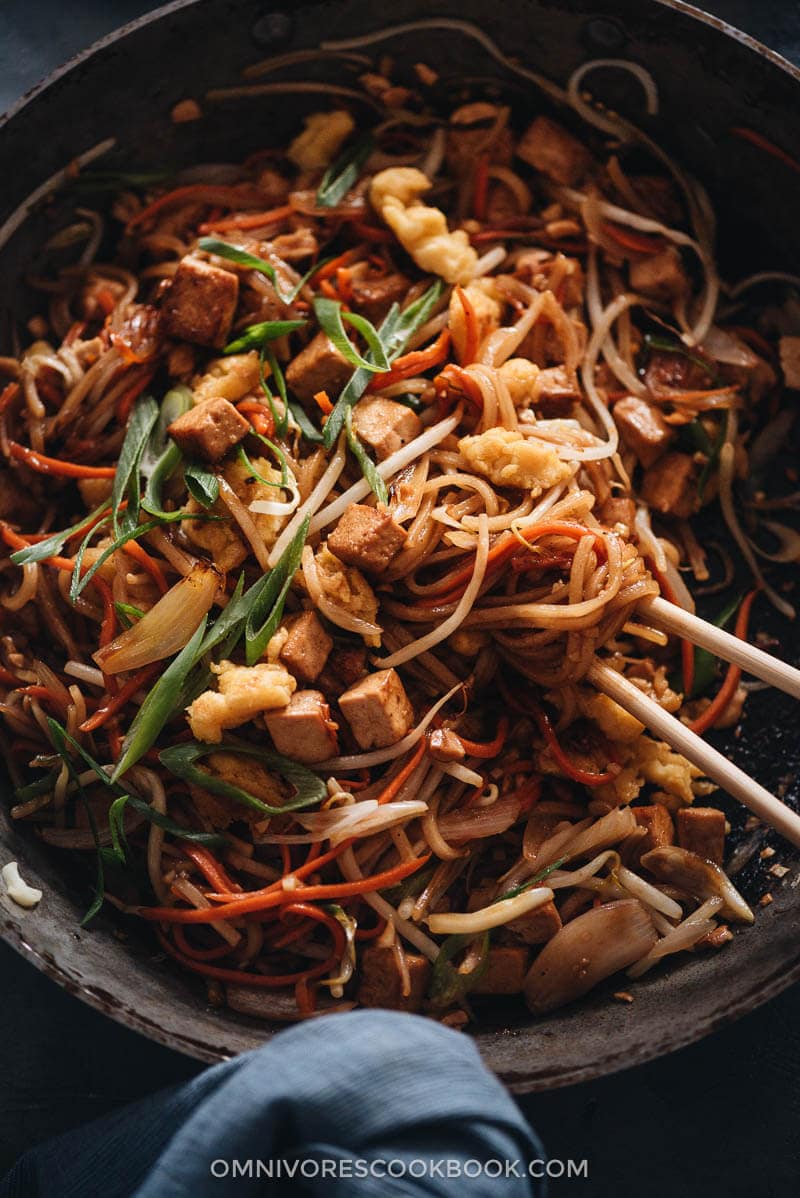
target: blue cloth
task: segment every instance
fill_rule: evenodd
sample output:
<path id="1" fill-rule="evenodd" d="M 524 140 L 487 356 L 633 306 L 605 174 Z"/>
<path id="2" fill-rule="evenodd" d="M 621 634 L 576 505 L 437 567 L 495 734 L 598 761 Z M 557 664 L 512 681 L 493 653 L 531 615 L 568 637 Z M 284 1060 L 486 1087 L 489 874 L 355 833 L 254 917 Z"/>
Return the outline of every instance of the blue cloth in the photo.
<path id="1" fill-rule="evenodd" d="M 259 1049 L 209 1069 L 186 1084 L 160 1093 L 28 1152 L 0 1186 L 0 1198 L 213 1198 L 231 1193 L 244 1198 L 269 1193 L 294 1198 L 383 1198 L 456 1194 L 461 1198 L 541 1198 L 545 1190 L 528 1179 L 528 1161 L 543 1158 L 541 1147 L 508 1093 L 482 1063 L 472 1040 L 428 1019 L 382 1011 L 360 1011 L 313 1020 L 284 1031 Z"/>

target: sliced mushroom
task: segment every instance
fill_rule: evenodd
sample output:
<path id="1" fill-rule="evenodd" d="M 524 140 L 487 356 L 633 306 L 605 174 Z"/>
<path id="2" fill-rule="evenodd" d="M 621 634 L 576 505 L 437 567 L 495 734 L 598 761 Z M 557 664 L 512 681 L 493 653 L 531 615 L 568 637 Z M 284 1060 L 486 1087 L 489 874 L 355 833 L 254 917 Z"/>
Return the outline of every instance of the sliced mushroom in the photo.
<path id="1" fill-rule="evenodd" d="M 754 923 L 754 914 L 723 870 L 712 862 L 675 844 L 654 849 L 642 856 L 641 865 L 660 881 L 670 884 L 698 899 L 704 899 L 717 896 L 723 899 L 722 916 L 743 923 Z"/>
<path id="2" fill-rule="evenodd" d="M 658 936 L 649 914 L 638 900 L 628 899 L 601 905 L 577 917 L 562 927 L 546 945 L 529 970 L 525 982 L 525 998 L 530 1009 L 537 1014 L 543 1014 L 580 998 L 601 981 L 647 955 L 657 942 Z"/>

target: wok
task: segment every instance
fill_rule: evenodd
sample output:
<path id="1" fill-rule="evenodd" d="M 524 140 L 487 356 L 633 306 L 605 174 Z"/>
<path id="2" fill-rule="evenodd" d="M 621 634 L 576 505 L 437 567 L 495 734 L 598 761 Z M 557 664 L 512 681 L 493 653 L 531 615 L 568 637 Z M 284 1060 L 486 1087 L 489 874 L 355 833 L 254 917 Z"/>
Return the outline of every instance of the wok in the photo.
<path id="1" fill-rule="evenodd" d="M 253 0 L 178 0 L 98 43 L 35 90 L 0 123 L 0 226 L 39 185 L 80 153 L 111 137 L 117 142 L 97 167 L 152 168 L 203 161 L 236 161 L 255 148 L 284 142 L 296 131 L 300 114 L 320 106 L 320 96 L 275 96 L 205 105 L 204 121 L 174 125 L 168 115 L 175 102 L 236 83 L 242 68 L 262 57 L 380 28 L 386 23 L 369 0 L 272 5 Z M 754 40 L 676 0 L 606 0 L 600 14 L 596 0 L 497 0 L 489 9 L 484 0 L 437 0 L 435 14 L 482 23 L 504 51 L 560 82 L 589 57 L 629 57 L 645 65 L 659 85 L 662 115 L 640 121 L 706 183 L 720 215 L 720 258 L 734 278 L 754 265 L 790 268 L 800 245 L 793 174 L 786 165 L 730 135 L 731 126 L 750 126 L 800 158 L 800 128 L 793 118 L 800 100 L 800 73 Z M 771 889 L 775 902 L 759 912 L 756 926 L 716 954 L 688 956 L 671 967 L 655 970 L 635 985 L 635 1002 L 627 1007 L 610 1000 L 611 984 L 582 1003 L 534 1021 L 516 1007 L 484 1009 L 473 1033 L 487 1063 L 518 1093 L 599 1076 L 679 1048 L 758 1005 L 800 977 L 800 888 L 765 877 L 755 851 L 739 878 L 752 899 Z M 275 1030 L 237 1014 L 210 1009 L 202 986 L 157 954 L 147 934 L 103 915 L 88 931 L 78 925 L 86 904 L 86 881 L 57 850 L 48 850 L 30 829 L 14 827 L 0 802 L 0 860 L 18 859 L 26 879 L 46 892 L 38 909 L 27 913 L 0 896 L 0 931 L 7 942 L 66 989 L 127 1026 L 199 1059 L 213 1061 L 255 1046 Z M 721 741 L 745 770 L 796 802 L 800 746 L 791 699 L 768 692 L 752 696 L 738 740 Z M 543 99 L 504 70 L 476 40 L 450 30 L 432 28 L 405 34 L 391 44 L 399 61 L 433 63 L 443 76 L 472 76 L 478 89 L 494 82 L 534 113 Z M 9 240 L 0 254 L 0 349 L 6 350 L 12 319 L 25 317 L 29 301 L 21 280 L 46 226 L 46 214 L 35 213 Z M 601 91 L 612 105 L 639 121 L 641 98 L 634 81 L 607 73 Z M 390 15 L 395 24 L 420 16 L 416 0 L 395 0 Z M 778 630 L 785 656 L 798 659 L 797 631 Z M 735 835 L 747 837 L 742 812 L 729 808 Z M 787 846 L 779 844 L 777 860 L 797 866 Z"/>

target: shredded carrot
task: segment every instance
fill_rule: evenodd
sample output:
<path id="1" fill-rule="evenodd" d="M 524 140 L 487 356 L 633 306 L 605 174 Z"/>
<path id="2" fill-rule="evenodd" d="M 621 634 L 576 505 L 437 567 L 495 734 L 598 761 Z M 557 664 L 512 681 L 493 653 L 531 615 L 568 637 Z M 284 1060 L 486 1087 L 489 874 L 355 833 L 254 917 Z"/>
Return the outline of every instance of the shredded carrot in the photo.
<path id="1" fill-rule="evenodd" d="M 83 732 L 92 732 L 103 725 L 119 711 L 131 698 L 138 690 L 147 685 L 150 680 L 161 670 L 161 663 L 154 663 L 143 668 L 131 677 L 119 690 L 116 694 L 107 696 L 92 716 L 82 723 L 79 730 Z"/>
<path id="2" fill-rule="evenodd" d="M 274 420 L 270 411 L 264 404 L 255 400 L 245 400 L 236 405 L 239 412 L 244 415 L 250 417 L 250 422 L 257 433 L 268 438 L 272 437 L 275 431 Z"/>
<path id="3" fill-rule="evenodd" d="M 61 711 L 66 711 L 69 704 L 69 700 L 65 701 L 61 694 L 52 688 L 41 685 L 27 685 L 19 688 L 19 693 L 50 703 Z"/>
<path id="4" fill-rule="evenodd" d="M 309 979 L 301 979 L 295 985 L 295 1000 L 299 1011 L 302 1017 L 307 1018 L 314 1014 L 316 1007 L 316 996 L 317 986 L 309 983 Z"/>
<path id="5" fill-rule="evenodd" d="M 186 956 L 196 961 L 212 961 L 228 955 L 231 951 L 231 946 L 225 943 L 206 949 L 197 949 L 190 944 L 184 930 L 179 924 L 172 929 L 176 944 L 181 952 Z"/>
<path id="6" fill-rule="evenodd" d="M 545 712 L 540 707 L 534 707 L 532 713 L 554 759 L 566 776 L 583 785 L 590 787 L 596 787 L 613 781 L 616 776 L 616 771 L 607 771 L 600 773 L 591 771 L 587 771 L 575 766 L 561 747 L 551 722 Z"/>
<path id="7" fill-rule="evenodd" d="M 444 328 L 435 341 L 423 349 L 412 351 L 396 359 L 389 373 L 377 374 L 369 384 L 367 391 L 374 392 L 429 370 L 446 360 L 450 339 L 450 331 Z"/>
<path id="8" fill-rule="evenodd" d="M 351 225 L 354 232 L 362 239 L 366 241 L 375 243 L 392 244 L 395 240 L 393 235 L 388 230 L 378 227 L 371 226 L 360 220 L 352 220 Z"/>
<path id="9" fill-rule="evenodd" d="M 348 266 L 353 259 L 354 255 L 354 251 L 350 249 L 335 257 L 329 261 L 320 265 L 311 277 L 317 282 L 334 277 L 339 269 Z"/>
<path id="10" fill-rule="evenodd" d="M 288 204 L 264 211 L 255 213 L 237 214 L 228 218 L 208 220 L 197 228 L 200 234 L 237 229 L 246 230 L 281 221 L 291 216 L 295 211 L 291 204 Z"/>
<path id="11" fill-rule="evenodd" d="M 205 896 L 213 901 L 224 900 L 221 904 L 210 909 L 205 908 L 137 907 L 135 912 L 147 920 L 158 922 L 207 923 L 221 919 L 236 918 L 247 913 L 263 911 L 290 903 L 339 899 L 392 887 L 426 864 L 432 854 L 428 853 L 376 874 L 356 881 L 291 888 L 287 888 L 279 883 L 280 888 L 267 893 L 250 892 L 234 901 L 227 901 L 229 893 L 209 893 Z M 298 878 L 299 871 L 291 876 Z"/>
<path id="12" fill-rule="evenodd" d="M 474 307 L 461 286 L 456 286 L 456 292 L 464 314 L 466 335 L 461 365 L 466 366 L 475 360 L 479 346 L 479 331 L 477 318 Z"/>
<path id="13" fill-rule="evenodd" d="M 501 751 L 505 743 L 508 732 L 509 722 L 507 716 L 501 716 L 496 735 L 490 742 L 476 742 L 457 734 L 460 741 L 467 755 L 488 759 L 496 757 Z"/>
<path id="14" fill-rule="evenodd" d="M 229 891 L 241 891 L 242 887 L 230 877 L 224 867 L 208 849 L 202 846 L 194 844 L 190 841 L 182 840 L 180 844 L 181 849 L 194 863 L 209 883 L 218 889 Z"/>
<path id="15" fill-rule="evenodd" d="M 121 396 L 116 407 L 116 418 L 121 425 L 126 423 L 135 402 L 152 380 L 157 369 L 153 367 L 144 371 Z"/>
<path id="16" fill-rule="evenodd" d="M 520 814 L 526 814 L 539 799 L 542 791 L 542 783 L 541 778 L 537 777 L 527 783 L 527 785 L 519 790 L 512 793 L 510 797 L 519 799 L 520 803 Z"/>
<path id="17" fill-rule="evenodd" d="M 137 541 L 131 540 L 122 545 L 122 551 L 135 560 L 153 579 L 162 595 L 169 589 L 169 584 L 158 561 L 150 555 L 146 551 Z"/>
<path id="18" fill-rule="evenodd" d="M 136 227 L 165 209 L 174 205 L 192 202 L 229 207 L 243 203 L 243 189 L 238 185 L 190 184 L 176 188 L 161 195 L 134 215 L 127 223 L 128 230 Z"/>
<path id="19" fill-rule="evenodd" d="M 645 254 L 655 254 L 664 248 L 664 239 L 657 237 L 651 237 L 621 225 L 610 222 L 604 222 L 601 230 L 624 248 L 633 252 Z"/>
<path id="20" fill-rule="evenodd" d="M 332 282 L 328 278 L 324 278 L 319 281 L 319 289 L 323 295 L 327 298 L 335 300 L 339 300 L 338 292 Z"/>
<path id="21" fill-rule="evenodd" d="M 473 215 L 475 219 L 481 221 L 485 220 L 487 205 L 489 172 L 489 155 L 482 155 L 479 159 L 475 169 L 473 185 L 473 196 L 472 201 Z"/>
<path id="22" fill-rule="evenodd" d="M 336 289 L 343 304 L 347 303 L 352 299 L 353 293 L 351 277 L 351 272 L 345 267 L 338 267 L 336 273 Z"/>
<path id="23" fill-rule="evenodd" d="M 116 471 L 116 466 L 91 466 L 65 461 L 47 456 L 13 441 L 8 441 L 9 453 L 12 458 L 23 462 L 30 468 L 40 473 L 56 477 L 79 478 L 114 478 Z"/>
<path id="24" fill-rule="evenodd" d="M 475 407 L 479 413 L 483 408 L 483 396 L 477 381 L 468 374 L 458 365 L 450 363 L 434 378 L 434 386 L 436 391 L 441 416 L 444 416 L 452 405 L 448 405 L 447 400 L 456 400 L 465 399 Z"/>
<path id="25" fill-rule="evenodd" d="M 729 132 L 739 138 L 749 142 L 780 161 L 794 171 L 800 173 L 800 162 L 781 148 L 758 132 L 746 127 L 732 127 Z"/>
<path id="26" fill-rule="evenodd" d="M 420 740 L 416 749 L 409 760 L 405 765 L 380 794 L 377 799 L 378 804 L 382 805 L 394 799 L 402 787 L 420 763 L 425 752 L 427 743 L 424 735 Z"/>
<path id="27" fill-rule="evenodd" d="M 333 410 L 334 406 L 327 393 L 324 389 L 315 393 L 313 397 L 318 406 L 325 415 L 329 415 Z"/>
<path id="28" fill-rule="evenodd" d="M 739 685 L 742 671 L 738 665 L 730 664 L 724 680 L 716 696 L 702 714 L 690 724 L 691 731 L 701 734 L 715 725 L 732 700 Z M 751 590 L 742 603 L 737 618 L 734 633 L 739 639 L 746 639 L 751 608 L 758 591 L 758 588 Z"/>
<path id="29" fill-rule="evenodd" d="M 322 976 L 330 970 L 337 960 L 336 953 L 332 954 L 324 961 L 309 969 L 286 975 L 268 975 L 261 973 L 253 973 L 235 969 L 218 967 L 188 956 L 176 949 L 166 937 L 159 933 L 159 939 L 165 950 L 175 959 L 191 971 L 231 984 L 265 988 L 278 988 L 296 984 L 297 982 Z"/>

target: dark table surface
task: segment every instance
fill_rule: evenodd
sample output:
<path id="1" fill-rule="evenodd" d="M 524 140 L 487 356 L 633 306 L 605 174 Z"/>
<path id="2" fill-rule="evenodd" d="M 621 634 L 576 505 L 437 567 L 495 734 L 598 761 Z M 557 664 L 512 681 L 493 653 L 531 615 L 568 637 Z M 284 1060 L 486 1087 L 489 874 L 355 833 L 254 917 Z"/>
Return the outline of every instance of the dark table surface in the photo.
<path id="1" fill-rule="evenodd" d="M 600 1081 L 527 1098 L 521 1104 L 554 1158 L 588 1160 L 588 1179 L 552 1183 L 552 1194 L 597 1198 L 715 1198 L 769 1198 L 796 1194 L 800 1180 L 800 987 L 795 987 L 738 1023 L 672 1056 Z M 109 1021 L 58 988 L 0 944 L 3 1025 L 0 1053 L 0 1174 L 17 1155 L 40 1140 L 194 1074 L 200 1066 Z M 0 112 L 62 61 L 97 38 L 155 6 L 138 0 L 33 0 L 0 0 Z M 800 63 L 800 7 L 792 0 L 708 0 L 705 7 Z"/>

